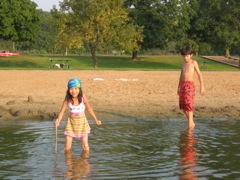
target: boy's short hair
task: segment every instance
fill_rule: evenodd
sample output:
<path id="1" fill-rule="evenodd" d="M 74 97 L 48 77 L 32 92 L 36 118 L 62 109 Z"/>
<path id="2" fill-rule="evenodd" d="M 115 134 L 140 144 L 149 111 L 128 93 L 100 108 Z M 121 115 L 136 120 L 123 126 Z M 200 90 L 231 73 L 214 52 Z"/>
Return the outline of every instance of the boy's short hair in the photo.
<path id="1" fill-rule="evenodd" d="M 183 56 L 188 55 L 191 54 L 189 55 L 193 54 L 193 51 L 191 47 L 189 46 L 186 47 L 181 49 L 181 55 Z"/>

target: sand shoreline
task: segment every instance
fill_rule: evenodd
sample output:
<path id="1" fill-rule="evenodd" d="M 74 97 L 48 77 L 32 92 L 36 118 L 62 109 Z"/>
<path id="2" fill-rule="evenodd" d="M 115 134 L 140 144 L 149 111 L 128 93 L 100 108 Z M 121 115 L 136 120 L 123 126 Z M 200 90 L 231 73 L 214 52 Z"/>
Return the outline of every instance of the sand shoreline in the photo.
<path id="1" fill-rule="evenodd" d="M 91 105 L 95 111 L 99 119 L 113 118 L 116 116 L 125 116 L 137 118 L 157 119 L 166 118 L 185 118 L 183 114 L 178 107 L 178 103 L 177 88 L 180 72 L 176 71 L 100 71 L 80 70 L 76 71 L 58 70 L 54 71 L 44 70 L 0 70 L 1 83 L 0 94 L 1 99 L 0 106 L 0 120 L 6 120 L 13 119 L 17 120 L 26 119 L 32 119 L 51 120 L 55 118 L 59 111 L 66 92 L 66 85 L 69 78 L 75 77 L 80 78 L 83 84 L 83 90 Z M 195 118 L 230 118 L 239 119 L 240 115 L 240 93 L 239 89 L 240 79 L 240 72 L 202 72 L 206 89 L 206 93 L 203 97 L 199 93 L 199 83 L 196 75 L 195 80 L 196 90 L 195 103 Z"/>

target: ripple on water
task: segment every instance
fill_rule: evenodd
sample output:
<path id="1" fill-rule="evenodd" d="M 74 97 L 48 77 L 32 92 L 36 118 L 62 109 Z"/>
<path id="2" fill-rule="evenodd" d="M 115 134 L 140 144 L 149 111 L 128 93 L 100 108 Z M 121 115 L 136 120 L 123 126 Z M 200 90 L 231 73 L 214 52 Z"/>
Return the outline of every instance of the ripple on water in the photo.
<path id="1" fill-rule="evenodd" d="M 58 151 L 54 155 L 55 135 L 55 129 L 52 122 L 23 122 L 4 124 L 0 124 L 0 142 L 5 145 L 0 147 L 0 155 L 1 159 L 0 176 L 10 179 L 25 178 L 36 178 L 41 177 L 46 179 L 59 178 L 115 179 L 127 178 L 161 178 L 172 179 L 201 178 L 206 179 L 217 178 L 236 179 L 240 176 L 239 167 L 239 148 L 240 140 L 239 121 L 211 120 L 196 120 L 196 127 L 194 131 L 190 131 L 186 130 L 186 121 L 174 119 L 168 120 L 146 120 L 121 119 L 112 121 L 105 121 L 102 126 L 97 126 L 91 123 L 92 131 L 89 137 L 89 141 L 91 150 L 89 159 L 82 158 L 81 145 L 77 140 L 74 140 L 71 154 L 64 154 L 63 149 L 65 138 L 63 134 L 64 126 L 63 122 L 58 131 Z"/>

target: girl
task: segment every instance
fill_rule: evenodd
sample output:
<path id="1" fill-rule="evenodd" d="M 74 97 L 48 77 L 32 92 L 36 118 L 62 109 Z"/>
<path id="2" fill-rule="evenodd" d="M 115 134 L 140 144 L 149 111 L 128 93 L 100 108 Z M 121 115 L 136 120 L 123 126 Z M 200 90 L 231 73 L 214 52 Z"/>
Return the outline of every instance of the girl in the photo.
<path id="1" fill-rule="evenodd" d="M 89 104 L 86 97 L 83 94 L 82 89 L 82 85 L 80 80 L 76 78 L 73 78 L 69 80 L 68 85 L 68 89 L 59 114 L 58 117 L 55 122 L 55 126 L 58 127 L 63 116 L 67 106 L 68 106 L 70 113 L 65 129 L 66 140 L 64 150 L 66 151 L 71 149 L 72 143 L 72 138 L 77 138 L 82 139 L 82 146 L 83 150 L 87 151 L 89 150 L 88 139 L 88 135 L 90 132 L 90 127 L 86 118 L 85 113 L 85 108 L 86 108 L 95 121 L 97 125 L 101 125 L 101 121 L 97 119 L 97 118 L 93 110 Z"/>

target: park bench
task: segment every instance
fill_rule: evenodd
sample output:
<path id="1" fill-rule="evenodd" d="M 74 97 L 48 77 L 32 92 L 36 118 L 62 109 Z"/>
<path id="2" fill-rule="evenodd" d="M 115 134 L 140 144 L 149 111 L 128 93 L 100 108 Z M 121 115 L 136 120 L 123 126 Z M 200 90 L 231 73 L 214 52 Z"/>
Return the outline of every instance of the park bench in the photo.
<path id="1" fill-rule="evenodd" d="M 58 69 L 62 69 L 67 68 L 65 69 L 70 69 L 70 64 L 68 63 L 72 60 L 65 60 L 53 59 L 49 59 L 49 68 L 52 69 L 57 68 Z"/>

